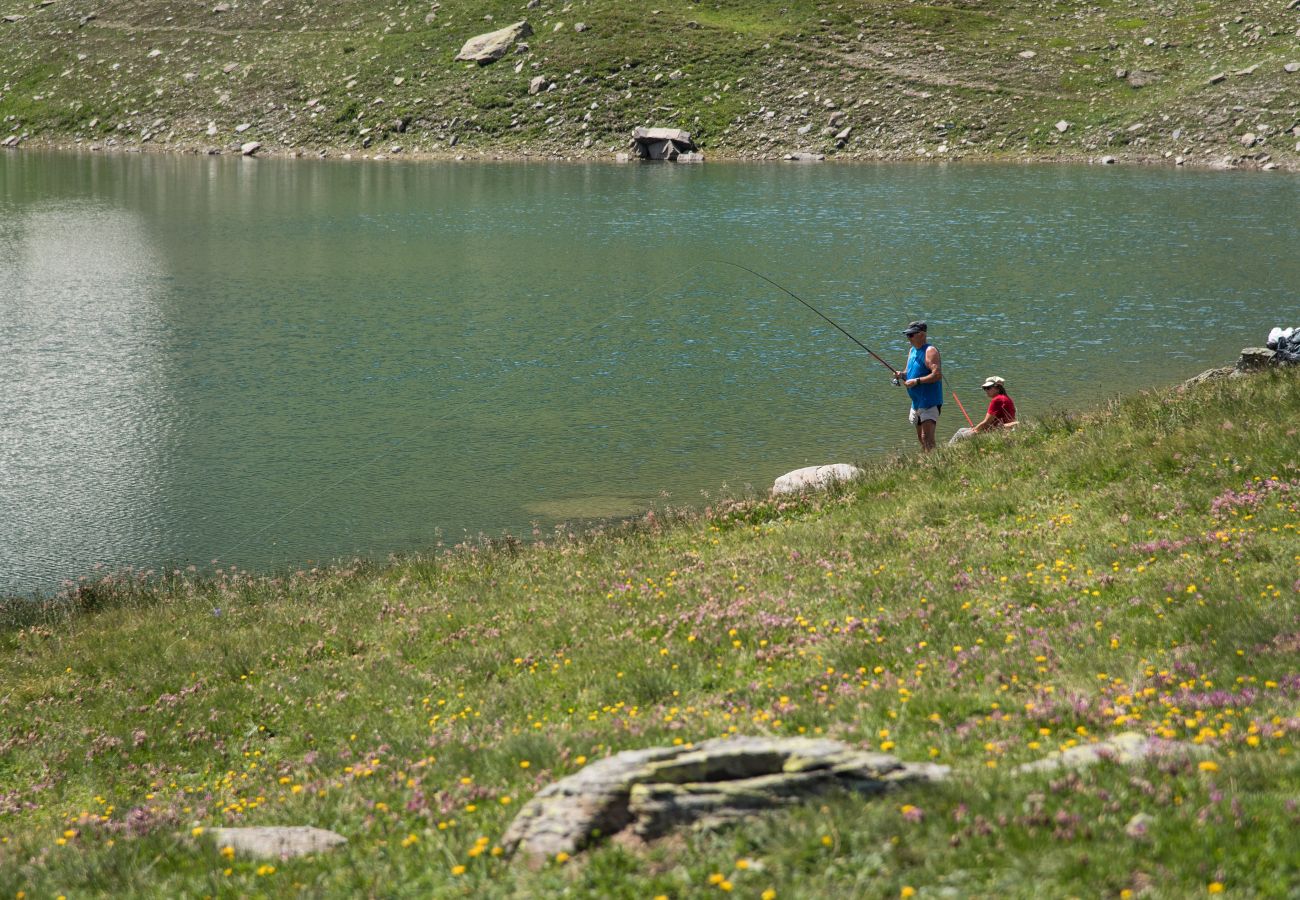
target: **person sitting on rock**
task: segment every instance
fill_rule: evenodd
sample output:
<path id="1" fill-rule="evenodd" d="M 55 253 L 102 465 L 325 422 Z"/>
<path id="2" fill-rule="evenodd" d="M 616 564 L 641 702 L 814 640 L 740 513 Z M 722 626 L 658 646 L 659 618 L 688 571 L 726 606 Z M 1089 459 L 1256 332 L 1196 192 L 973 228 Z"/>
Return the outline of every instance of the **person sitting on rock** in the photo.
<path id="1" fill-rule="evenodd" d="M 959 429 L 953 436 L 949 443 L 954 443 L 978 433 L 998 429 L 1015 427 L 1018 423 L 1015 405 L 1005 389 L 1005 380 L 998 376 L 989 376 L 981 386 L 990 400 L 986 416 L 972 427 Z"/>

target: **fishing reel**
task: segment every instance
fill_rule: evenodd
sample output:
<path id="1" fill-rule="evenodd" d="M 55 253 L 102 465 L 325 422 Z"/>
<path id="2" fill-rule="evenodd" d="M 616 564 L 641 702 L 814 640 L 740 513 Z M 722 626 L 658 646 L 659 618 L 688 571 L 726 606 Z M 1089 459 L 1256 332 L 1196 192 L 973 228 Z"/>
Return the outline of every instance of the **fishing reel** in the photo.
<path id="1" fill-rule="evenodd" d="M 901 386 L 901 382 L 902 383 L 898 377 L 891 378 L 891 384 L 896 387 Z"/>

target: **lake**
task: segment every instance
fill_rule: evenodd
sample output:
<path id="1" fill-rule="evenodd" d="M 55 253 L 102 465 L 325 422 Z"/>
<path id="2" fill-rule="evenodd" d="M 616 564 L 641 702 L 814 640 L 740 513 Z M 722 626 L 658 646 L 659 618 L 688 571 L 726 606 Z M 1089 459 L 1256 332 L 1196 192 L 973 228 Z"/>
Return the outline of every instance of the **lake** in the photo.
<path id="1" fill-rule="evenodd" d="M 765 491 L 778 473 L 809 464 L 859 460 L 916 445 L 904 394 L 875 360 L 781 291 L 725 261 L 753 268 L 813 304 L 886 359 L 903 364 L 907 321 L 925 318 L 943 355 L 946 384 L 978 419 L 985 375 L 1002 375 L 1024 418 L 1087 406 L 1113 394 L 1172 384 L 1261 343 L 1273 324 L 1300 324 L 1300 180 L 1290 175 L 1079 166 L 706 164 L 702 166 L 317 161 L 150 155 L 99 155 L 0 153 L 0 595 L 46 594 L 98 567 L 232 566 L 269 571 L 355 555 L 380 557 L 481 535 L 548 533 L 557 523 L 636 514 L 653 505 L 701 506 L 718 497 Z M 949 402 L 938 430 L 943 440 L 965 420 Z"/>

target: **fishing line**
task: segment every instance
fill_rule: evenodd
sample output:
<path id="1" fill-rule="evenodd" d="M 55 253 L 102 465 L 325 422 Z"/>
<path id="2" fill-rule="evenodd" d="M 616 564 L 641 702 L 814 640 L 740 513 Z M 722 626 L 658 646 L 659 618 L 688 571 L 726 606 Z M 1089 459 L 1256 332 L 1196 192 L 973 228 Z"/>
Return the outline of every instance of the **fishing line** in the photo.
<path id="1" fill-rule="evenodd" d="M 797 301 L 831 325 L 868 353 L 888 369 L 893 376 L 896 370 L 861 341 L 819 310 L 797 295 L 777 282 L 758 272 L 745 266 L 725 260 L 711 260 L 705 262 L 732 266 L 750 273 L 782 291 Z"/>
<path id="2" fill-rule="evenodd" d="M 400 448 L 459 415 L 459 409 L 432 420 L 425 425 L 377 453 L 366 461 L 351 469 L 316 492 L 249 534 L 228 550 L 224 556 L 218 555 L 216 559 L 231 558 L 269 530 L 310 506 L 320 499 L 351 480 Z M 893 374 L 895 370 L 856 337 L 796 294 L 768 277 L 743 265 L 720 259 L 706 259 L 677 272 L 645 293 L 653 295 L 661 289 L 679 282 L 693 271 L 707 265 L 725 265 L 746 271 L 787 294 L 831 325 L 876 359 Z M 613 321 L 626 315 L 623 310 L 593 324 L 574 338 L 574 342 L 587 338 Z"/>

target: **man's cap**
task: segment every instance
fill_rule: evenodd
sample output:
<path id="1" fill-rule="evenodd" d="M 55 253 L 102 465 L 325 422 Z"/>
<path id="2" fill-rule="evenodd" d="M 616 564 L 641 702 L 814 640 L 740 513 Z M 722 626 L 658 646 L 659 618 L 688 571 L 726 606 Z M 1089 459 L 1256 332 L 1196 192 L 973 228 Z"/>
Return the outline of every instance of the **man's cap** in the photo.
<path id="1" fill-rule="evenodd" d="M 906 327 L 904 334 L 909 337 L 915 334 L 927 332 L 927 324 L 923 321 L 913 321 Z"/>
<path id="2" fill-rule="evenodd" d="M 1002 377 L 996 376 L 989 376 L 980 387 L 982 388 L 987 388 L 1004 385 L 1005 381 Z"/>

